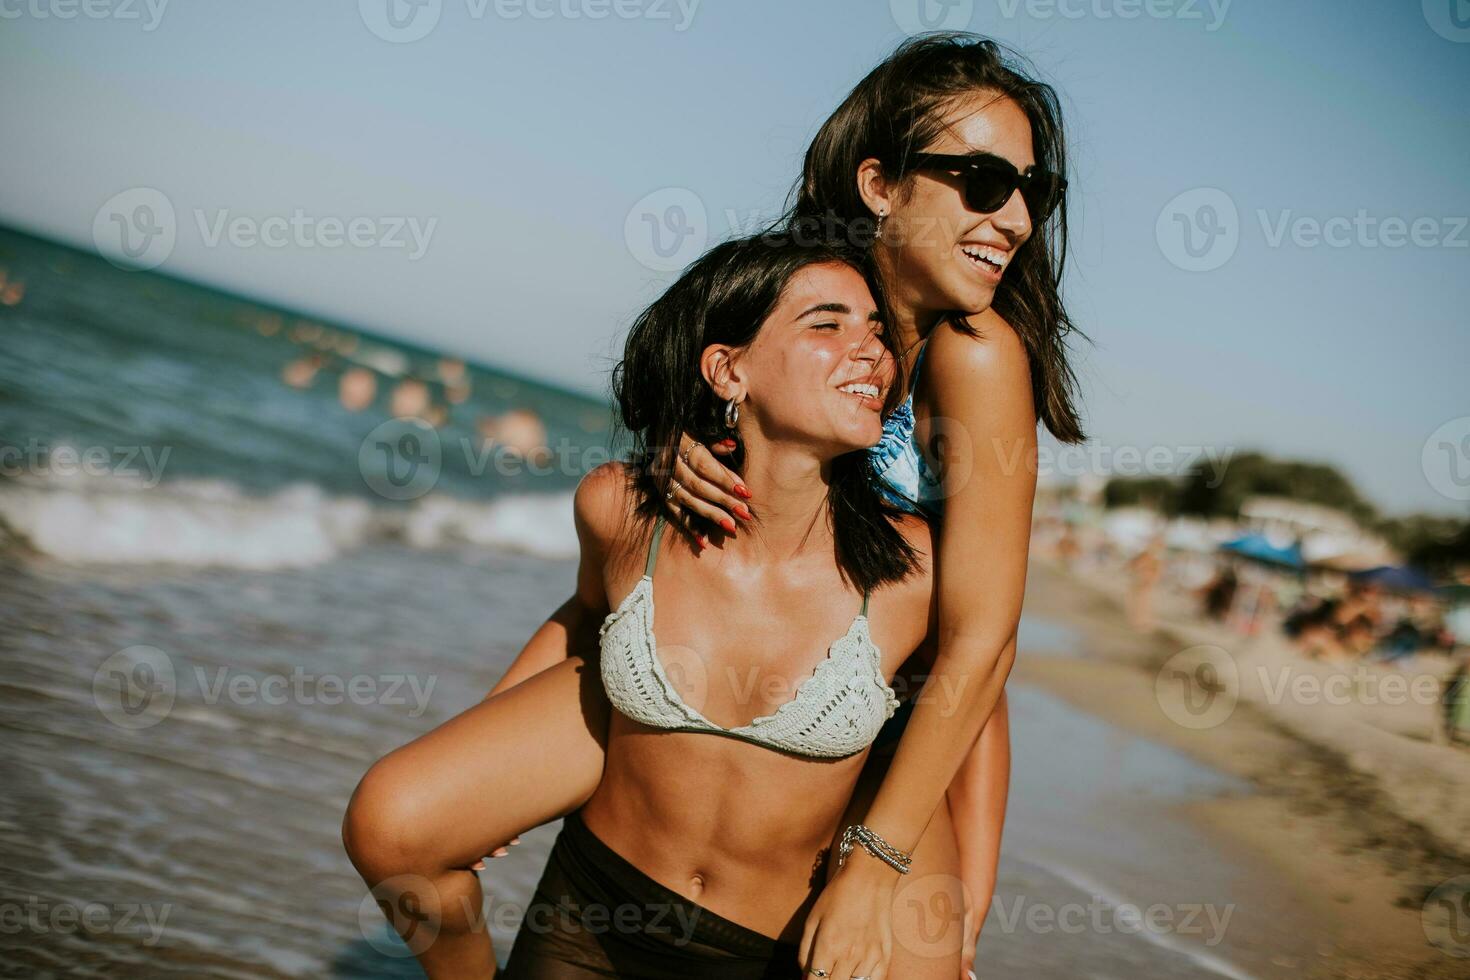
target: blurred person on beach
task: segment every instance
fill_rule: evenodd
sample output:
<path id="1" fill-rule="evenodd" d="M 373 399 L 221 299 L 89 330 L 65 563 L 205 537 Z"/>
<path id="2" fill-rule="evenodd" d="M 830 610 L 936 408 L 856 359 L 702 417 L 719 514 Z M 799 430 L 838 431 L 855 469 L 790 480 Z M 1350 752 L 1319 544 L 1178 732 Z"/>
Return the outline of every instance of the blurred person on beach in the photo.
<path id="1" fill-rule="evenodd" d="M 1441 699 L 1442 715 L 1442 740 L 1455 744 L 1470 744 L 1470 647 L 1460 649 L 1457 665 L 1444 682 Z"/>
<path id="2" fill-rule="evenodd" d="M 546 445 L 547 431 L 544 423 L 534 411 L 524 408 L 512 410 L 501 415 L 482 417 L 477 426 L 485 448 L 498 448 L 514 457 L 529 460 L 534 463 L 541 463 L 550 457 L 550 451 Z"/>
<path id="3" fill-rule="evenodd" d="M 868 823 L 887 840 L 909 848 L 946 803 L 964 896 L 963 976 L 993 895 L 1009 775 L 1009 739 L 1003 686 L 1013 660 L 1029 542 L 1036 467 L 1005 465 L 1005 459 L 1034 460 L 1038 420 L 1064 443 L 1083 439 L 1064 337 L 1074 329 L 1062 305 L 1058 286 L 1066 248 L 1065 149 L 1056 94 L 997 43 L 970 35 L 939 34 L 912 38 L 861 82 L 818 132 L 785 227 L 812 242 L 830 231 L 864 249 L 874 264 L 906 398 L 885 422 L 884 439 L 869 457 L 878 487 L 893 504 L 939 521 L 940 645 L 932 664 L 911 664 L 918 687 L 963 691 L 947 712 L 936 700 L 909 699 L 881 735 L 855 793 L 871 799 Z M 542 702 L 519 729 L 500 728 L 474 746 L 484 762 L 467 766 L 461 756 L 438 777 L 375 778 L 373 796 L 393 800 L 402 819 L 373 820 L 366 805 L 347 821 L 348 848 L 370 862 L 380 846 L 391 857 L 377 867 L 422 875 L 457 894 L 477 886 L 454 832 L 473 837 L 491 855 L 524 829 L 577 808 L 596 790 L 602 759 L 592 739 L 577 741 L 586 758 L 549 770 L 527 745 L 555 744 L 584 721 L 582 690 L 569 683 L 555 692 L 544 678 L 569 656 L 594 658 L 600 612 L 574 596 L 554 614 L 491 694 L 488 706 L 502 705 L 523 684 L 537 683 Z M 762 503 L 720 459 L 739 448 L 733 440 L 705 442 L 686 432 L 674 447 L 672 513 L 701 543 L 738 537 L 737 518 L 758 536 Z M 460 798 L 496 803 L 480 824 L 468 827 L 443 801 Z M 460 926 L 440 929 L 438 945 L 475 940 Z M 519 805 L 531 786 L 544 809 Z M 981 446 L 1012 446 L 1001 459 Z"/>
<path id="4" fill-rule="evenodd" d="M 1161 533 L 1152 537 L 1144 548 L 1128 562 L 1131 579 L 1126 601 L 1126 613 L 1129 624 L 1136 632 L 1149 632 L 1154 628 L 1155 622 L 1153 606 L 1154 594 L 1164 570 L 1164 539 Z"/>
<path id="5" fill-rule="evenodd" d="M 343 407 L 352 412 L 362 411 L 373 403 L 377 390 L 377 380 L 372 371 L 362 367 L 353 367 L 344 372 L 339 380 L 339 401 Z"/>
<path id="6" fill-rule="evenodd" d="M 429 388 L 425 382 L 416 377 L 408 377 L 399 381 L 391 392 L 389 413 L 395 418 L 410 417 L 427 419 L 431 401 Z"/>
<path id="7" fill-rule="evenodd" d="M 321 354 L 314 353 L 294 360 L 284 366 L 282 370 L 282 379 L 284 383 L 293 388 L 304 389 L 311 387 L 318 373 L 326 361 Z"/>
<path id="8" fill-rule="evenodd" d="M 1214 622 L 1225 622 L 1231 611 L 1239 585 L 1239 581 L 1233 562 L 1226 561 L 1221 564 L 1214 577 L 1200 592 L 1202 611 L 1206 618 Z"/>

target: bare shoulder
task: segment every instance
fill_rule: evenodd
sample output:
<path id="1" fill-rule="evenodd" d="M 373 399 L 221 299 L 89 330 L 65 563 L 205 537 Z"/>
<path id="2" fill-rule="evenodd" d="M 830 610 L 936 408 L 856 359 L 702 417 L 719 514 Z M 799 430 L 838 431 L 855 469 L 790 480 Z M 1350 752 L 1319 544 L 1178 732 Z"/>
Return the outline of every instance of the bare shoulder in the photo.
<path id="1" fill-rule="evenodd" d="M 632 507 L 631 473 L 628 464 L 618 461 L 609 461 L 594 468 L 581 479 L 574 493 L 574 515 L 578 535 L 584 549 L 591 547 L 599 554 L 605 557 L 611 554 L 618 539 L 625 529 L 626 518 Z"/>
<path id="2" fill-rule="evenodd" d="M 992 309 L 967 318 L 973 334 L 946 322 L 937 326 L 929 342 L 931 349 L 924 362 L 930 388 L 928 397 L 938 416 L 985 424 L 987 429 L 999 425 L 1002 429 L 1034 427 L 1035 419 L 1030 359 L 1023 341 L 1014 328 Z"/>
<path id="3" fill-rule="evenodd" d="M 936 384 L 941 386 L 948 382 L 968 385 L 980 381 L 991 383 L 1019 382 L 1029 386 L 1030 362 L 1024 343 L 1015 329 L 993 309 L 967 317 L 967 322 L 973 334 L 948 323 L 939 323 L 930 339 L 925 369 Z"/>

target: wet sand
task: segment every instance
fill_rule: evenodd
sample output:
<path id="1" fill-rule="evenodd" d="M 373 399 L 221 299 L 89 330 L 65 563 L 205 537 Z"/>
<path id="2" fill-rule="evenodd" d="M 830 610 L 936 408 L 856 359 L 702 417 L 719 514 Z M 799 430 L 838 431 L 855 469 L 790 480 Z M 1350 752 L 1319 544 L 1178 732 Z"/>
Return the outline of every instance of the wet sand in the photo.
<path id="1" fill-rule="evenodd" d="M 1179 637 L 1163 629 L 1141 636 L 1128 627 L 1116 597 L 1048 561 L 1032 559 L 1025 610 L 1029 617 L 1064 626 L 1083 639 L 1048 655 L 1034 647 L 1020 656 L 1012 682 L 1038 686 L 1077 708 L 1240 779 L 1250 790 L 1184 803 L 1173 811 L 1200 829 L 1213 846 L 1245 870 L 1231 888 L 1237 913 L 1223 945 L 1235 961 L 1258 976 L 1397 978 L 1459 978 L 1470 974 L 1470 963 L 1430 944 L 1425 928 L 1441 939 L 1434 916 L 1421 914 L 1427 896 L 1441 883 L 1470 871 L 1463 838 L 1452 842 L 1406 816 L 1374 778 L 1354 769 L 1335 748 L 1307 739 L 1245 701 L 1220 725 L 1196 730 L 1174 722 L 1159 704 L 1154 681 L 1166 659 L 1200 639 Z M 1167 880 L 1188 880 L 1193 853 L 1161 850 L 1151 873 Z"/>

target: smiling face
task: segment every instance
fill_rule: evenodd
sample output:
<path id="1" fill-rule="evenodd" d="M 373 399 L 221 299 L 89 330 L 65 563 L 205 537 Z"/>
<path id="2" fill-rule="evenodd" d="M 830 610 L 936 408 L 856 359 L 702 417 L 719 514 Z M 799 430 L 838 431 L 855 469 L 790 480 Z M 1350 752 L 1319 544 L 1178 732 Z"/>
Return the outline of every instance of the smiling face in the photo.
<path id="1" fill-rule="evenodd" d="M 792 275 L 773 310 L 750 345 L 736 350 L 718 344 L 706 349 L 702 362 L 706 375 L 722 398 L 735 397 L 741 412 L 740 428 L 755 425 L 766 439 L 812 443 L 828 458 L 876 444 L 882 436 L 882 410 L 895 374 L 893 361 L 883 343 L 875 301 L 864 277 L 854 268 L 839 261 L 808 265 Z"/>
<path id="2" fill-rule="evenodd" d="M 978 312 L 989 307 L 1006 268 L 1032 232 L 1031 217 L 1018 190 L 997 211 L 981 214 L 966 207 L 963 176 L 928 169 L 914 172 L 899 186 L 870 183 L 864 193 L 875 212 L 888 211 L 877 250 L 887 286 L 891 281 L 895 302 L 915 311 L 945 311 Z M 978 92 L 955 101 L 944 114 L 945 129 L 923 152 L 962 155 L 986 152 L 1002 157 L 1022 172 L 1035 164 L 1031 123 L 1016 101 L 988 92 Z"/>

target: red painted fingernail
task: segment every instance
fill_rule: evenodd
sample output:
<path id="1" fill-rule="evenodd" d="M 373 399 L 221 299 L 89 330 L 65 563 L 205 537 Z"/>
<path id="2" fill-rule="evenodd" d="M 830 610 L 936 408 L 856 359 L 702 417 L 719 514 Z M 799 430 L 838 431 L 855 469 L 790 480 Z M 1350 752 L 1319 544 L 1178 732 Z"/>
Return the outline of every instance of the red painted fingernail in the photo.
<path id="1" fill-rule="evenodd" d="M 710 546 L 707 537 L 701 536 L 696 539 L 700 542 L 699 543 L 702 551 Z"/>
<path id="2" fill-rule="evenodd" d="M 751 513 L 744 505 L 736 504 L 733 508 L 736 515 L 747 521 L 753 519 Z"/>
<path id="3" fill-rule="evenodd" d="M 736 530 L 736 526 L 733 520 L 729 518 L 722 518 L 719 522 L 721 527 L 725 529 L 729 533 L 733 534 Z"/>
<path id="4" fill-rule="evenodd" d="M 733 449 L 737 446 L 737 442 L 732 438 L 728 438 L 721 440 L 718 444 L 721 446 L 729 449 Z"/>
<path id="5" fill-rule="evenodd" d="M 733 488 L 735 493 L 745 499 L 751 499 L 752 495 L 748 489 L 742 484 L 737 483 Z"/>

